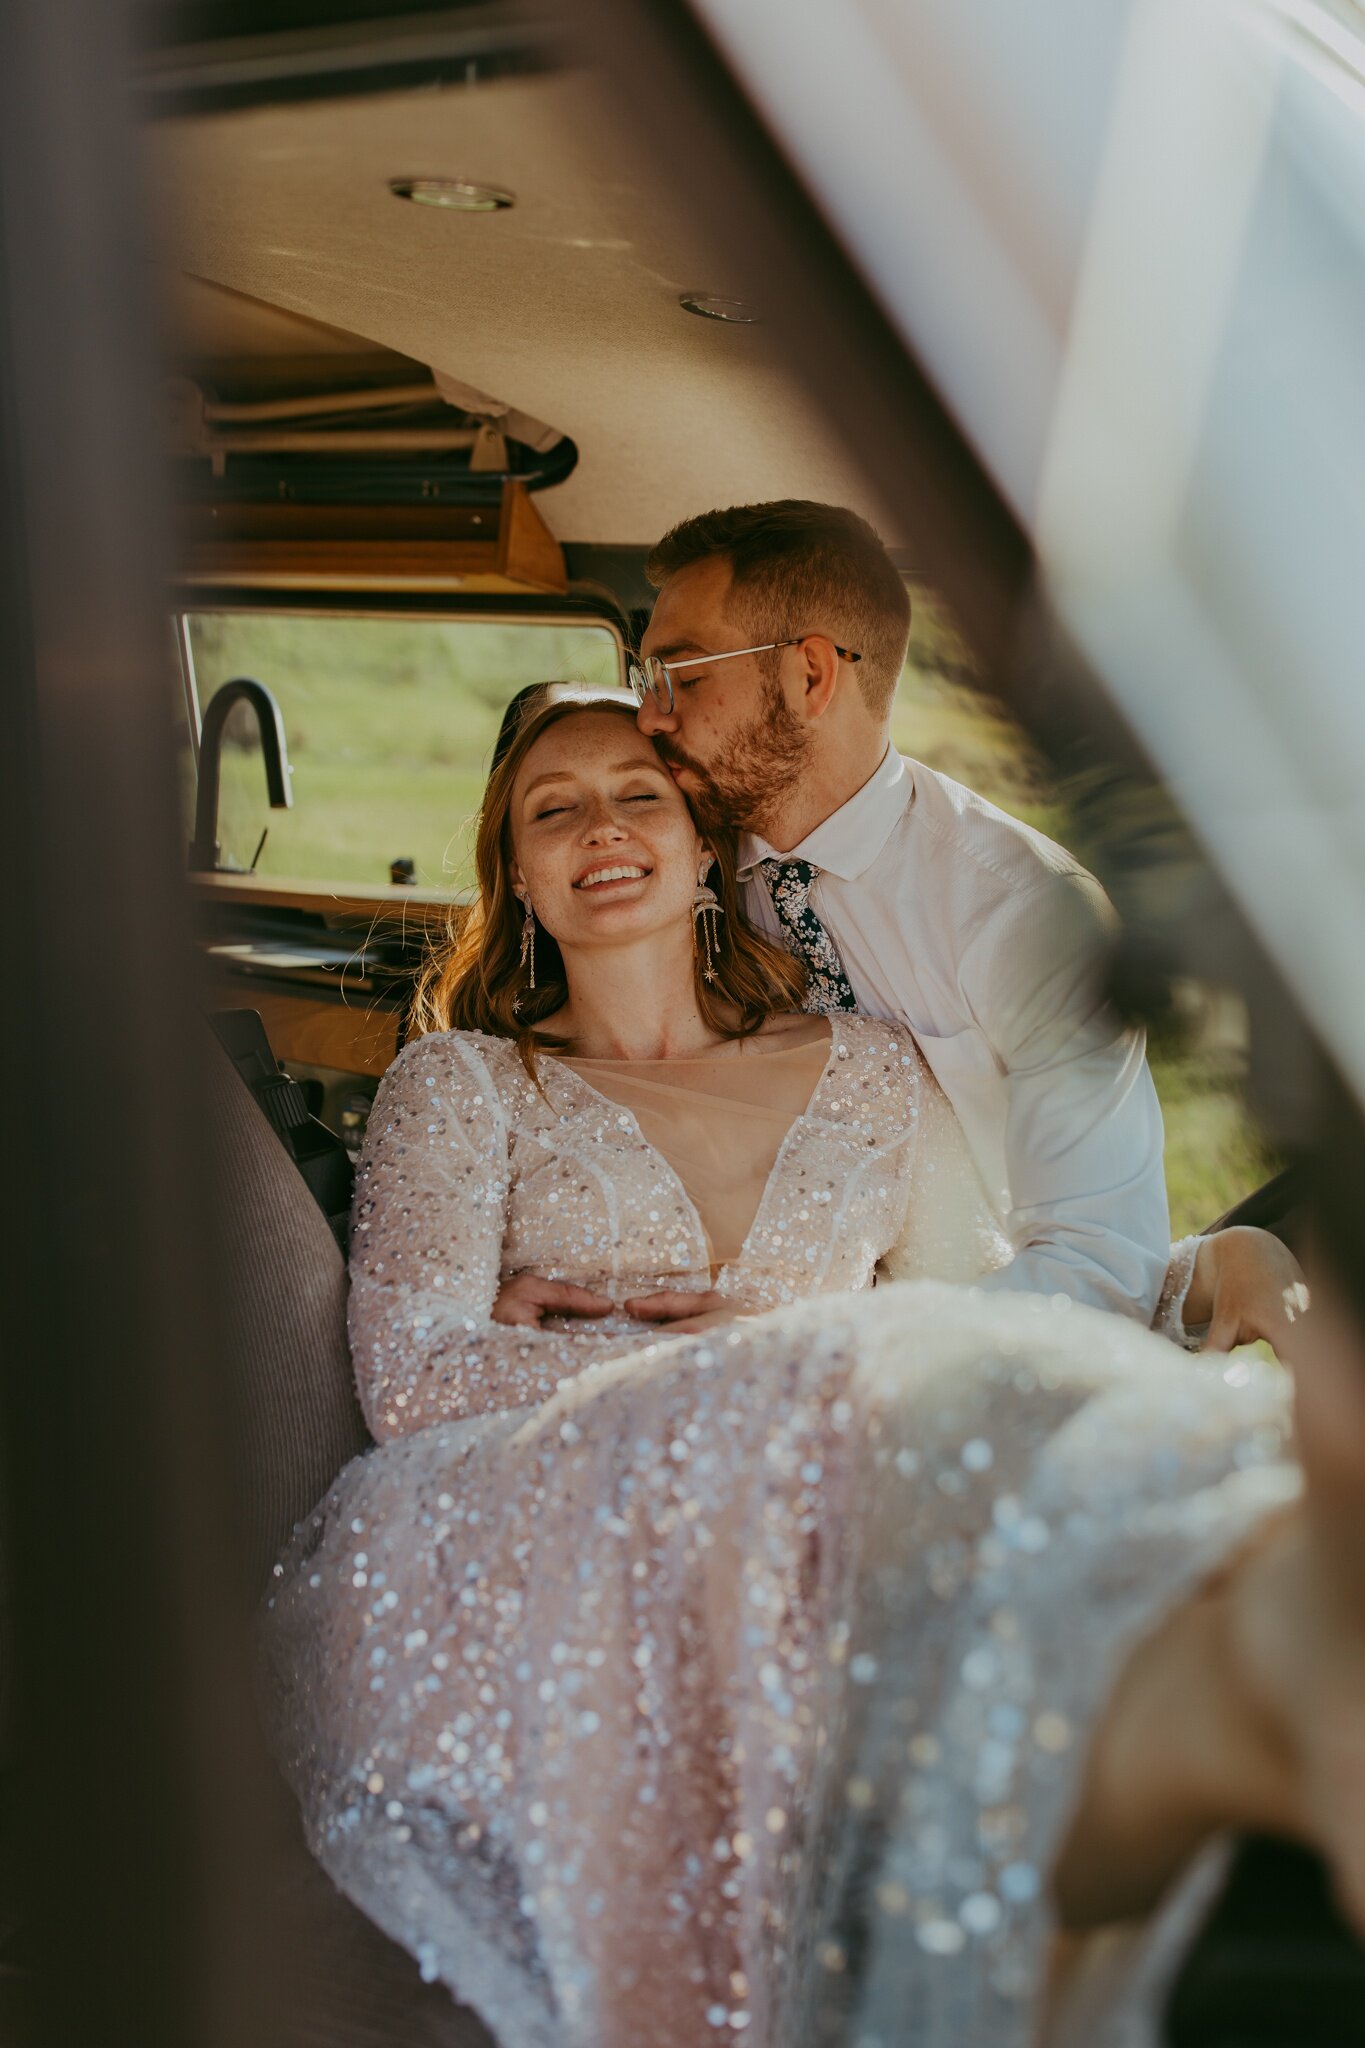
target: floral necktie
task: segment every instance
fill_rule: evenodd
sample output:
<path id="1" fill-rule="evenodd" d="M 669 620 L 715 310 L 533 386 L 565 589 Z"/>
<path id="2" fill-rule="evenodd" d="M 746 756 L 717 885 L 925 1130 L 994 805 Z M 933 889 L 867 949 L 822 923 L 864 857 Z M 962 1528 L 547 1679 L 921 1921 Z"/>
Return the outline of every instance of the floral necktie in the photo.
<path id="1" fill-rule="evenodd" d="M 807 1012 L 822 1014 L 856 1010 L 857 1003 L 833 940 L 810 906 L 810 889 L 819 869 L 806 860 L 769 858 L 757 864 L 771 896 L 786 946 L 808 967 L 809 981 L 802 1007 Z"/>

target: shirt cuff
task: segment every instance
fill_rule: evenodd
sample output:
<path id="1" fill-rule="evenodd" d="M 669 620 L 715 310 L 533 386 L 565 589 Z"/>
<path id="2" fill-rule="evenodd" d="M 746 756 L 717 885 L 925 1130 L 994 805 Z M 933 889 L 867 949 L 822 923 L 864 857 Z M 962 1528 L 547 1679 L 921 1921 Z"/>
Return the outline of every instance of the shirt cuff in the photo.
<path id="1" fill-rule="evenodd" d="M 1188 1326 L 1183 1318 L 1184 1305 L 1193 1277 L 1197 1254 L 1204 1240 L 1200 1234 L 1180 1239 L 1171 1248 L 1170 1259 L 1152 1324 L 1153 1331 L 1191 1353 L 1198 1350 L 1210 1325 Z"/>

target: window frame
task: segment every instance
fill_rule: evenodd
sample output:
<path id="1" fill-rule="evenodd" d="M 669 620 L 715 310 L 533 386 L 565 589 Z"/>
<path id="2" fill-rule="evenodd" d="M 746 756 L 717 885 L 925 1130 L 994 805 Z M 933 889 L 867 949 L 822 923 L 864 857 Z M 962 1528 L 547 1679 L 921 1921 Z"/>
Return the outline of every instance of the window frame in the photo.
<path id="1" fill-rule="evenodd" d="M 184 691 L 197 773 L 202 711 L 188 628 L 189 617 L 205 612 L 294 617 L 334 617 L 382 619 L 425 618 L 444 623 L 530 625 L 573 628 L 594 625 L 609 632 L 616 642 L 620 688 L 626 689 L 630 629 L 625 614 L 603 595 L 572 592 L 540 602 L 535 597 L 464 599 L 454 602 L 442 593 L 357 593 L 328 591 L 280 592 L 245 591 L 237 587 L 193 586 L 177 588 L 169 610 L 181 682 Z"/>
<path id="2" fill-rule="evenodd" d="M 437 623 L 492 624 L 579 628 L 594 626 L 609 632 L 615 644 L 619 689 L 626 691 L 631 627 L 626 613 L 605 590 L 573 591 L 540 600 L 532 593 L 512 598 L 498 596 L 453 598 L 451 594 L 406 592 L 384 593 L 319 590 L 277 592 L 211 585 L 175 586 L 168 613 L 190 738 L 195 790 L 199 779 L 202 713 L 188 621 L 192 616 L 204 613 L 360 619 L 429 619 Z M 278 877 L 278 891 L 272 888 L 273 877 L 251 872 L 252 888 L 290 897 L 295 877 Z M 356 893 L 351 884 L 317 880 L 318 891 L 334 890 L 339 899 Z M 413 900 L 431 892 L 416 888 Z"/>

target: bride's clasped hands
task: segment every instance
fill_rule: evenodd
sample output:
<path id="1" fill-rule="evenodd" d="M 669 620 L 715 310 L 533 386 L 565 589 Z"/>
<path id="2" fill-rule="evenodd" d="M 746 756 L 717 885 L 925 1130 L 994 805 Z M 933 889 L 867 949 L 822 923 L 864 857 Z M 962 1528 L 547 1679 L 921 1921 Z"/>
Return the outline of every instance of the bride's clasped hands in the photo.
<path id="1" fill-rule="evenodd" d="M 501 1285 L 491 1311 L 491 1320 L 511 1326 L 540 1327 L 548 1317 L 562 1316 L 590 1321 L 610 1314 L 614 1306 L 609 1298 L 571 1283 L 548 1280 L 534 1273 L 517 1273 Z M 694 1334 L 756 1311 L 713 1288 L 692 1294 L 670 1289 L 626 1298 L 621 1305 L 626 1314 L 666 1335 Z"/>

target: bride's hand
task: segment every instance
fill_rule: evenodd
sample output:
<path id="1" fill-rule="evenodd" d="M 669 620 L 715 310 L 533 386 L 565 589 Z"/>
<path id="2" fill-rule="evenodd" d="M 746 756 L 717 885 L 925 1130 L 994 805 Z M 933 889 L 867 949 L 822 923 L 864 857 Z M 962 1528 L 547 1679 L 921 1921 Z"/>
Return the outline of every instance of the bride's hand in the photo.
<path id="1" fill-rule="evenodd" d="M 514 1276 L 501 1285 L 491 1311 L 492 1320 L 505 1325 L 538 1327 L 546 1314 L 591 1318 L 608 1314 L 613 1306 L 610 1300 L 573 1283 L 551 1281 L 529 1271 Z"/>
<path id="2" fill-rule="evenodd" d="M 700 1332 L 754 1312 L 741 1301 L 715 1290 L 697 1293 L 675 1290 L 662 1290 L 652 1294 L 628 1299 L 624 1304 L 627 1312 L 641 1320 L 657 1324 L 669 1334 L 691 1334 Z"/>
<path id="3" fill-rule="evenodd" d="M 1201 1349 L 1227 1351 L 1263 1339 L 1282 1358 L 1292 1326 L 1308 1311 L 1309 1297 L 1302 1269 L 1287 1248 L 1269 1232 L 1247 1226 L 1234 1226 L 1210 1235 L 1201 1242 L 1184 1311 L 1186 1326 L 1210 1325 Z"/>

